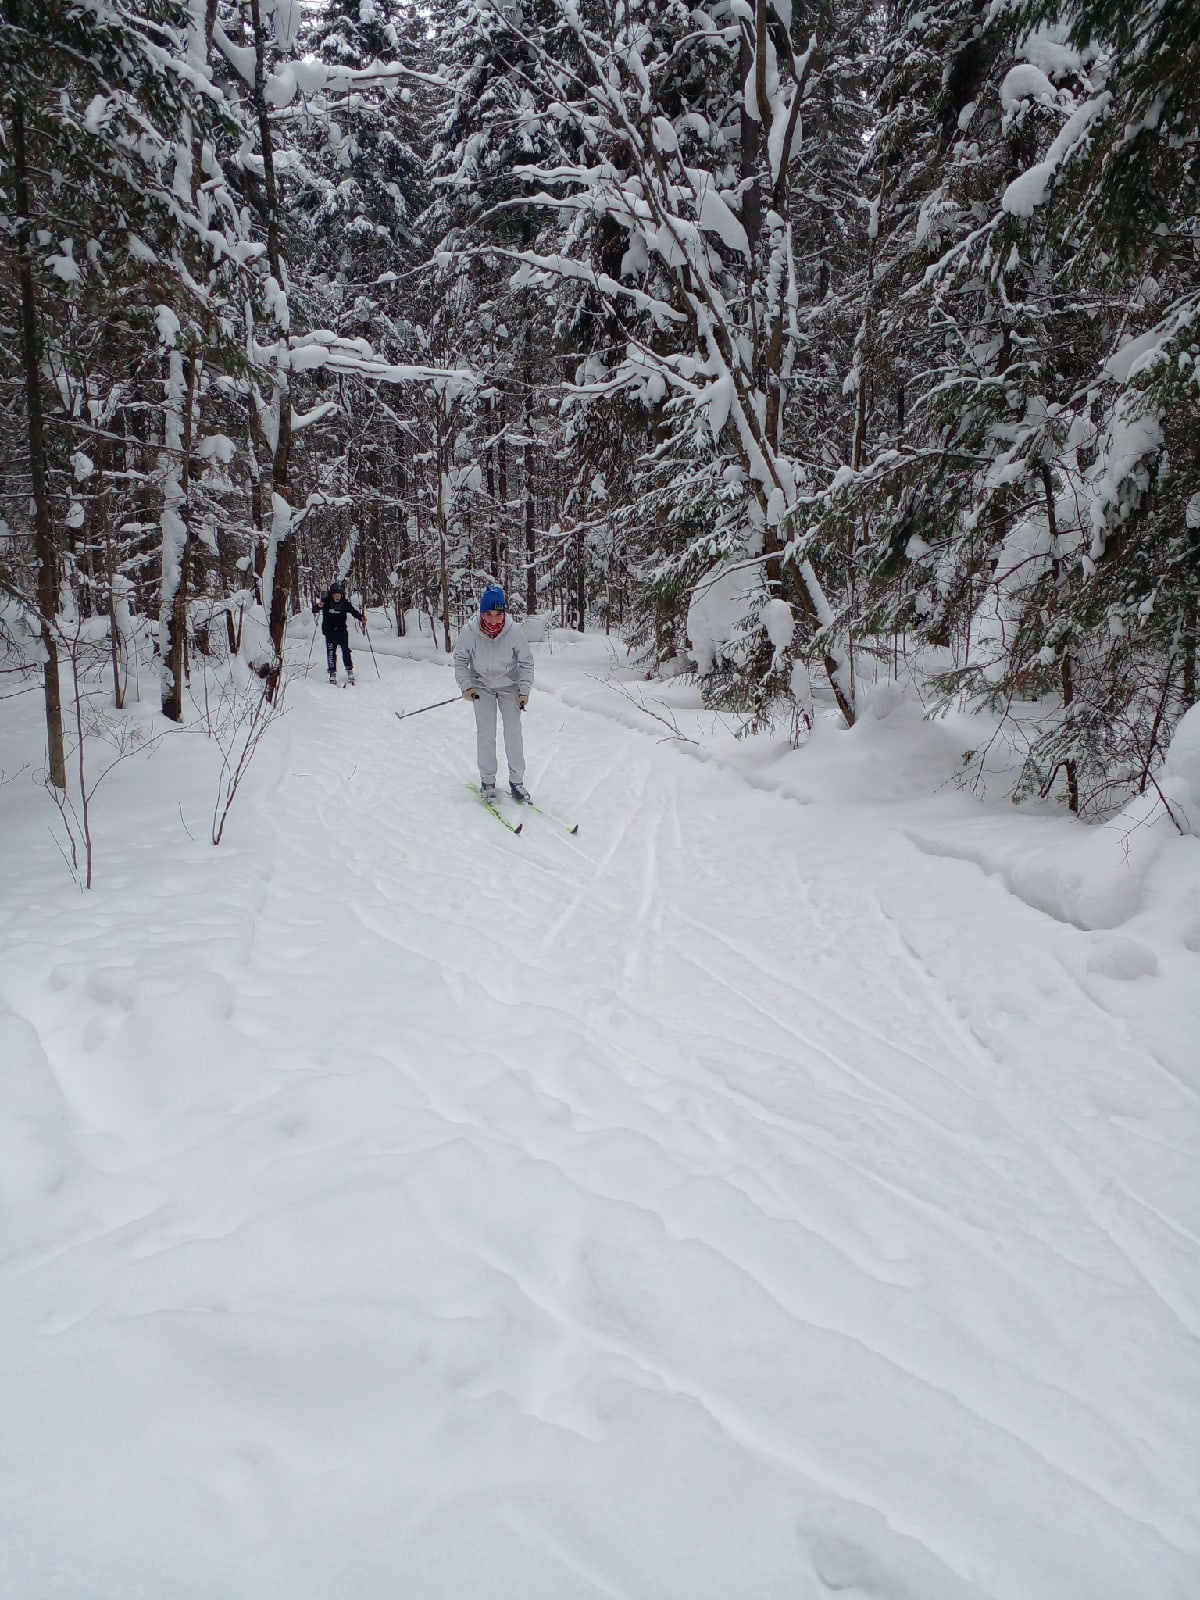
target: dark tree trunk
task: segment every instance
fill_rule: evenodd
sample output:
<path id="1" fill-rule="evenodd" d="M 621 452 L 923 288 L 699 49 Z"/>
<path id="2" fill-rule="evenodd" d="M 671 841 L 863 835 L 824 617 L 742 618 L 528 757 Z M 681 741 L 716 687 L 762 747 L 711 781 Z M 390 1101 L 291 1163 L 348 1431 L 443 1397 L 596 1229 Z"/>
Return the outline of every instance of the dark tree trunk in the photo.
<path id="1" fill-rule="evenodd" d="M 437 493 L 437 516 L 439 547 L 439 578 L 442 597 L 442 617 L 445 653 L 450 654 L 453 649 L 448 561 L 448 530 L 445 497 L 445 489 L 448 479 L 450 447 L 442 409 L 443 401 L 439 398 L 437 405 L 436 465 L 438 474 Z"/>
<path id="2" fill-rule="evenodd" d="M 1197 701 L 1197 591 L 1194 581 L 1185 599 L 1182 635 L 1182 685 L 1184 710 L 1189 709 Z M 1194 575 L 1200 574 L 1200 534 L 1193 534 L 1191 541 L 1191 570 Z"/>
<path id="3" fill-rule="evenodd" d="M 1052 573 L 1056 586 L 1060 578 L 1060 564 L 1058 553 L 1056 511 L 1050 467 L 1043 461 L 1040 471 L 1043 486 L 1047 520 L 1052 552 Z M 1074 701 L 1073 661 L 1069 647 L 1064 650 L 1061 665 L 1061 691 L 1064 711 L 1068 710 Z M 1075 760 L 1069 757 L 1064 763 L 1069 809 L 1077 815 L 1079 810 L 1078 770 Z M 1054 598 L 1057 607 L 1057 586 Z"/>
<path id="4" fill-rule="evenodd" d="M 21 309 L 21 341 L 34 512 L 35 550 L 38 574 L 37 591 L 42 641 L 46 657 L 43 668 L 49 778 L 55 788 L 66 789 L 66 777 L 58 651 L 54 625 L 57 608 L 58 562 L 50 507 L 40 375 L 41 351 L 35 286 L 29 247 L 32 223 L 25 138 L 25 116 L 22 95 L 18 92 L 13 96 L 11 129 L 15 210 L 20 220 L 17 246 Z M 20 0 L 6 0 L 6 16 L 11 27 L 20 25 Z"/>
<path id="5" fill-rule="evenodd" d="M 183 719 L 183 691 L 187 634 L 188 579 L 194 548 L 189 506 L 190 494 L 190 466 L 198 360 L 194 349 L 189 353 L 182 423 L 182 461 L 180 471 L 181 500 L 178 510 L 186 530 L 180 558 L 177 587 L 166 622 L 165 654 L 161 708 L 165 716 L 179 724 Z"/>
<path id="6" fill-rule="evenodd" d="M 523 474 L 525 566 L 527 615 L 532 616 L 537 612 L 537 575 L 536 571 L 537 545 L 535 521 L 535 507 L 531 473 L 532 416 L 529 395 L 531 381 L 529 364 L 527 359 L 527 378 L 523 425 Z"/>
<path id="7" fill-rule="evenodd" d="M 740 115 L 740 148 L 742 185 L 741 219 L 752 253 L 756 250 L 761 230 L 761 199 L 757 180 L 761 131 L 761 122 L 750 114 L 743 94 Z M 755 43 L 749 32 L 749 24 L 743 21 L 739 49 L 739 80 L 745 84 L 755 60 Z"/>
<path id="8" fill-rule="evenodd" d="M 510 552 L 508 508 L 507 440 L 506 432 L 507 418 L 506 403 L 502 395 L 501 433 L 497 446 L 497 487 L 499 502 L 499 547 L 497 555 L 497 575 L 507 592 L 511 587 L 512 578 Z"/>
<path id="9" fill-rule="evenodd" d="M 287 503 L 292 432 L 290 391 L 286 374 L 277 370 L 274 378 L 278 416 L 278 432 L 272 460 L 272 534 L 275 556 L 271 587 L 269 629 L 274 656 L 266 681 L 268 699 L 275 701 L 282 681 L 284 637 L 290 602 L 298 587 L 295 535 L 289 526 L 281 537 L 275 530 L 278 512 L 273 500 L 277 497 Z M 262 26 L 259 0 L 250 0 L 255 56 L 253 91 L 264 171 L 267 221 L 267 252 L 269 269 L 281 291 L 285 284 L 280 247 L 280 206 L 273 155 L 273 142 L 265 93 L 266 77 L 266 42 Z"/>

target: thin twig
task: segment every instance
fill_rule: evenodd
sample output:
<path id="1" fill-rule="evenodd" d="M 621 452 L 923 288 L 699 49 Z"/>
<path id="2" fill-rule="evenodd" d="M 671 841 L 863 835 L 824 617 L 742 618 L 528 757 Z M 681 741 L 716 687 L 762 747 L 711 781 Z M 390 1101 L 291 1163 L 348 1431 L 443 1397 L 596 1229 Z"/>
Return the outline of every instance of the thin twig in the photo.
<path id="1" fill-rule="evenodd" d="M 609 680 L 598 679 L 593 677 L 593 681 L 599 682 L 619 694 L 640 711 L 659 722 L 670 730 L 672 739 L 688 743 L 700 747 L 699 741 L 681 732 L 673 715 L 669 718 L 652 710 L 639 699 L 634 696 L 621 685 Z"/>

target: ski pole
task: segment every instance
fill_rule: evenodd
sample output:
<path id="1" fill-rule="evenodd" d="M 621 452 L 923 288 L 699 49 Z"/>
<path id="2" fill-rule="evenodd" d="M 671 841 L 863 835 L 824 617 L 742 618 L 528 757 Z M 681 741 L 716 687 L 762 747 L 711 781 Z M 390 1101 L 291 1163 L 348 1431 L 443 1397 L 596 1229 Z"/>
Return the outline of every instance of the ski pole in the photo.
<path id="1" fill-rule="evenodd" d="M 317 633 L 317 623 L 315 613 L 314 614 L 314 627 L 304 675 L 306 679 L 311 666 L 311 659 Z"/>
<path id="2" fill-rule="evenodd" d="M 395 714 L 399 720 L 403 720 L 407 718 L 448 704 L 455 703 L 462 697 L 460 695 L 408 712 L 402 713 L 397 711 Z"/>
<path id="3" fill-rule="evenodd" d="M 377 674 L 377 678 L 381 678 L 381 676 L 366 620 L 366 609 L 364 605 L 364 612 L 362 626 L 362 631 L 367 640 Z"/>

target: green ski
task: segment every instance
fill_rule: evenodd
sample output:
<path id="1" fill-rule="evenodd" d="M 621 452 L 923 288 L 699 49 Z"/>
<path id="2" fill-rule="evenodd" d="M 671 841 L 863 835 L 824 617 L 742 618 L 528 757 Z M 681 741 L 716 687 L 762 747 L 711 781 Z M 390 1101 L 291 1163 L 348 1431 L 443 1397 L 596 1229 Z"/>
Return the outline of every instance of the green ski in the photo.
<path id="1" fill-rule="evenodd" d="M 477 785 L 468 783 L 467 786 L 489 813 L 514 835 L 520 835 L 523 826 L 520 822 L 515 824 L 502 813 L 498 806 L 484 798 L 480 789 Z"/>

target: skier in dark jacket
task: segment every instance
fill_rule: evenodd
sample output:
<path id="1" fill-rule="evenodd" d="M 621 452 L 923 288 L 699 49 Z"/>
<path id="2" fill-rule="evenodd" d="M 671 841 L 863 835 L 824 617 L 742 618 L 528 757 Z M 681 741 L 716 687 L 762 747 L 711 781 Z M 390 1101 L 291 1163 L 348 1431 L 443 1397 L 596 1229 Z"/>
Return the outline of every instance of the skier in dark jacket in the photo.
<path id="1" fill-rule="evenodd" d="M 329 682 L 336 685 L 336 665 L 337 651 L 340 646 L 349 684 L 353 685 L 355 681 L 348 635 L 347 615 L 355 617 L 366 629 L 365 618 L 349 600 L 342 581 L 335 578 L 324 598 L 313 602 L 313 613 L 322 612 L 322 629 L 326 645 Z"/>

